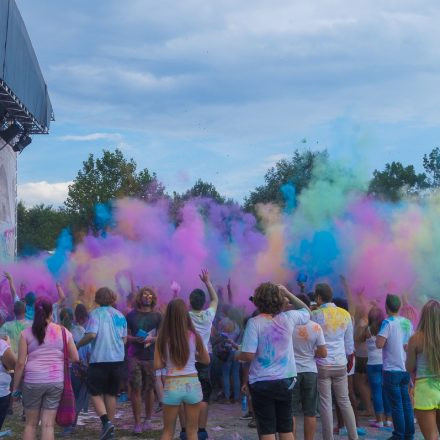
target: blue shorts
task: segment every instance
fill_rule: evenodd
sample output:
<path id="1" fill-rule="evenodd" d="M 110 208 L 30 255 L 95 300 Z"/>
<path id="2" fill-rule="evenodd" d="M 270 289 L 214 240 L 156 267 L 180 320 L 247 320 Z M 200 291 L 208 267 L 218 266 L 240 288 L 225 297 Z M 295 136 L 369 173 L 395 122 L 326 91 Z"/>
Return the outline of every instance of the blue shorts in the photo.
<path id="1" fill-rule="evenodd" d="M 199 380 L 197 376 L 167 376 L 165 380 L 162 404 L 177 406 L 182 403 L 191 404 L 196 404 L 201 402 L 203 398 L 202 389 Z"/>

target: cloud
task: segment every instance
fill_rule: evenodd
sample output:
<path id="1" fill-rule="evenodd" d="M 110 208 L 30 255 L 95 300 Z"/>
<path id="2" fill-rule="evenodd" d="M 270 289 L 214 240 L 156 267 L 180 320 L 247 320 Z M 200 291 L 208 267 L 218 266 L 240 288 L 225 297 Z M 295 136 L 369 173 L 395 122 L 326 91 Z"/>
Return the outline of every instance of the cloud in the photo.
<path id="1" fill-rule="evenodd" d="M 94 141 L 104 139 L 114 141 L 122 141 L 122 136 L 118 133 L 93 133 L 85 135 L 64 135 L 57 138 L 61 141 Z"/>
<path id="2" fill-rule="evenodd" d="M 64 182 L 50 183 L 46 181 L 41 181 L 39 182 L 30 182 L 18 185 L 18 199 L 23 201 L 26 206 L 30 207 L 38 204 L 42 204 L 58 206 L 62 205 L 66 198 L 68 193 L 68 186 L 72 184 L 72 181 Z"/>

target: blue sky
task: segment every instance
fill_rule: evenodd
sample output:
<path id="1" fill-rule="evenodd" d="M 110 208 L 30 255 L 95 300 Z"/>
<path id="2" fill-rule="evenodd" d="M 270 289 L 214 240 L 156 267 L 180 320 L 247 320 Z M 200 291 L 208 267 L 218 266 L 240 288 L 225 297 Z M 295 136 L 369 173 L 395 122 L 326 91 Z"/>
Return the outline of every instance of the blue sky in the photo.
<path id="1" fill-rule="evenodd" d="M 49 136 L 37 136 L 19 158 L 19 195 L 29 205 L 39 202 L 59 204 L 65 198 L 68 182 L 72 181 L 89 153 L 100 154 L 102 149 L 121 148 L 126 155 L 135 159 L 139 167 L 155 171 L 170 192 L 187 190 L 199 177 L 212 182 L 223 193 L 240 201 L 257 185 L 262 183 L 265 170 L 279 159 L 290 156 L 295 148 L 327 148 L 331 156 L 369 173 L 389 161 L 398 160 L 421 167 L 422 155 L 438 145 L 440 113 L 438 94 L 440 83 L 439 28 L 440 7 L 436 1 L 300 1 L 279 0 L 265 1 L 147 0 L 77 0 L 73 2 L 54 0 L 17 0 L 47 82 L 56 117 Z"/>

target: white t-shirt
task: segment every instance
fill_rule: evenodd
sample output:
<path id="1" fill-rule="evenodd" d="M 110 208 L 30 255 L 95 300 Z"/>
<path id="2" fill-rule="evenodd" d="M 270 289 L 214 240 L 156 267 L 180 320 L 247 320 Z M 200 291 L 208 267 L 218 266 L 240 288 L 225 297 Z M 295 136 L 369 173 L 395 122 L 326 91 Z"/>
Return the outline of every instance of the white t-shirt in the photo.
<path id="1" fill-rule="evenodd" d="M 368 357 L 367 365 L 382 365 L 383 363 L 382 349 L 378 349 L 376 346 L 376 336 L 372 336 L 366 340 L 366 342 Z"/>
<path id="2" fill-rule="evenodd" d="M 249 383 L 254 383 L 260 381 L 267 381 L 283 379 L 294 377 L 297 375 L 292 340 L 293 331 L 296 325 L 302 325 L 307 323 L 310 319 L 310 313 L 305 309 L 300 309 L 280 313 L 274 316 L 267 314 L 261 314 L 249 319 L 245 331 L 242 344 L 242 352 L 255 353 L 255 357 L 251 363 L 249 375 Z"/>
<path id="3" fill-rule="evenodd" d="M 0 362 L 0 397 L 4 397 L 10 394 L 10 387 L 11 377 L 10 375 L 4 367 L 2 362 Z M 9 347 L 9 345 L 2 339 L 0 339 L 0 358 L 2 357 L 5 352 Z"/>
<path id="4" fill-rule="evenodd" d="M 406 318 L 399 316 L 391 316 L 383 321 L 378 335 L 387 339 L 382 351 L 383 355 L 383 371 L 406 371 L 405 365 L 406 357 L 404 346 L 407 345 L 410 338 L 413 333 L 413 327 L 411 322 Z"/>
<path id="5" fill-rule="evenodd" d="M 198 311 L 190 310 L 189 313 L 192 321 L 196 330 L 201 337 L 205 347 L 208 351 L 208 346 L 210 338 L 213 320 L 214 320 L 216 312 L 216 308 L 212 307 L 208 307 L 206 310 Z"/>
<path id="6" fill-rule="evenodd" d="M 320 325 L 311 321 L 304 325 L 298 325 L 294 328 L 293 337 L 293 345 L 296 365 L 297 373 L 310 372 L 318 373 L 315 359 L 315 351 L 317 347 L 325 345 L 325 341 L 323 331 Z"/>

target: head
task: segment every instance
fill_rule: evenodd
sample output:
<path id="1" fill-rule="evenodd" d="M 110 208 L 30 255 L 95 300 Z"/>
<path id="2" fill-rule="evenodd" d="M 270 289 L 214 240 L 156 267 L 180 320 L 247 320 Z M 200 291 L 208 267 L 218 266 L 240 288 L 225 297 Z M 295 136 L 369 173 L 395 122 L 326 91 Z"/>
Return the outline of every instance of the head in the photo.
<path id="1" fill-rule="evenodd" d="M 305 294 L 299 294 L 301 295 L 297 295 L 297 298 L 303 302 L 310 308 L 311 302 L 309 296 Z"/>
<path id="2" fill-rule="evenodd" d="M 333 301 L 336 306 L 341 308 L 347 311 L 349 310 L 348 305 L 348 303 L 346 299 L 345 298 L 337 297 L 336 299 L 335 297 Z"/>
<path id="3" fill-rule="evenodd" d="M 371 335 L 375 337 L 378 333 L 380 329 L 382 323 L 385 318 L 385 316 L 381 308 L 380 308 L 376 306 L 372 307 L 368 313 L 368 323 L 370 331 Z"/>
<path id="4" fill-rule="evenodd" d="M 218 327 L 219 331 L 222 332 L 227 333 L 231 333 L 234 331 L 235 327 L 235 323 L 230 318 L 226 317 L 219 322 Z"/>
<path id="5" fill-rule="evenodd" d="M 87 309 L 85 305 L 81 303 L 79 303 L 75 308 L 74 314 L 76 323 L 80 325 L 85 325 L 89 319 L 89 315 Z"/>
<path id="6" fill-rule="evenodd" d="M 206 295 L 204 291 L 200 289 L 195 289 L 190 293 L 189 300 L 192 309 L 196 311 L 198 311 L 202 310 L 206 301 Z"/>
<path id="7" fill-rule="evenodd" d="M 333 293 L 331 287 L 326 283 L 318 283 L 315 287 L 315 295 L 316 301 L 318 306 L 328 303 L 332 302 L 333 297 Z"/>
<path id="8" fill-rule="evenodd" d="M 47 326 L 51 319 L 52 313 L 52 304 L 47 297 L 39 297 L 35 302 L 35 312 L 34 319 L 32 327 L 32 333 L 37 339 L 40 345 L 44 342 L 46 331 Z"/>
<path id="9" fill-rule="evenodd" d="M 157 302 L 157 296 L 155 292 L 151 288 L 147 287 L 143 287 L 137 292 L 135 302 L 137 310 L 138 309 L 140 309 L 144 307 L 149 307 L 152 309 L 156 306 Z"/>
<path id="10" fill-rule="evenodd" d="M 423 334 L 423 352 L 426 356 L 428 369 L 434 374 L 440 375 L 440 351 L 438 348 L 440 345 L 440 302 L 435 300 L 431 300 L 426 303 L 422 309 L 421 315 L 418 327 L 418 331 Z"/>
<path id="11" fill-rule="evenodd" d="M 65 307 L 61 309 L 60 314 L 60 322 L 66 329 L 71 330 L 73 323 L 74 317 L 73 310 L 69 307 Z"/>
<path id="12" fill-rule="evenodd" d="M 388 314 L 396 314 L 399 312 L 401 305 L 401 301 L 399 297 L 395 295 L 389 294 L 388 294 L 386 298 L 385 307 L 386 305 L 386 310 Z"/>
<path id="13" fill-rule="evenodd" d="M 95 302 L 100 306 L 110 306 L 114 304 L 116 300 L 116 295 L 110 288 L 106 287 L 101 287 L 96 291 L 95 296 Z"/>
<path id="14" fill-rule="evenodd" d="M 255 305 L 261 313 L 276 315 L 282 311 L 285 305 L 284 298 L 278 286 L 271 282 L 267 282 L 259 285 L 255 291 L 253 297 L 253 301 Z"/>
<path id="15" fill-rule="evenodd" d="M 22 301 L 16 301 L 14 305 L 14 313 L 15 317 L 17 320 L 22 319 L 24 319 L 26 310 L 26 304 Z"/>
<path id="16" fill-rule="evenodd" d="M 36 296 L 34 292 L 28 292 L 25 296 L 24 300 L 27 306 L 32 306 L 34 305 L 36 300 Z"/>

